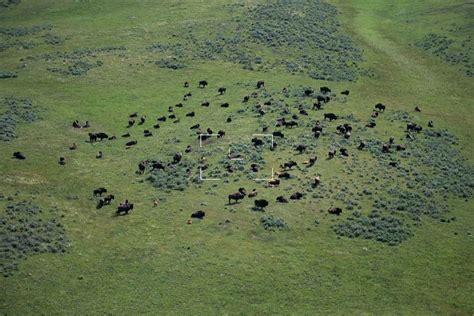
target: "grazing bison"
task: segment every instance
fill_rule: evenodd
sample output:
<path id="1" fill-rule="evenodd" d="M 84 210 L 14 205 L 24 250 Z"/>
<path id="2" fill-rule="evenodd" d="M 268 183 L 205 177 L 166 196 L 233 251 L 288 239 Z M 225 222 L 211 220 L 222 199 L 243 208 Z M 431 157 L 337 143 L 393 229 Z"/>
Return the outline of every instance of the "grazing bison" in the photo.
<path id="1" fill-rule="evenodd" d="M 76 150 L 77 148 L 77 146 L 74 142 L 70 147 L 69 145 L 69 150 Z"/>
<path id="2" fill-rule="evenodd" d="M 199 129 L 200 128 L 200 124 L 198 124 L 200 123 L 196 124 L 190 127 L 190 129 Z"/>
<path id="3" fill-rule="evenodd" d="M 375 109 L 379 111 L 380 112 L 384 112 L 386 108 L 386 106 L 385 105 L 381 103 L 377 103 L 375 106 Z"/>
<path id="4" fill-rule="evenodd" d="M 411 131 L 420 132 L 422 131 L 422 126 L 419 125 L 414 123 L 408 123 L 407 126 L 407 132 Z"/>
<path id="5" fill-rule="evenodd" d="M 223 130 L 219 130 L 217 134 L 217 138 L 223 138 L 225 135 L 225 131 Z"/>
<path id="6" fill-rule="evenodd" d="M 183 104 L 182 103 L 178 103 L 174 105 L 176 106 L 174 107 L 182 108 L 183 106 Z"/>
<path id="7" fill-rule="evenodd" d="M 188 145 L 185 150 L 185 153 L 189 153 L 192 152 L 192 146 L 190 145 Z"/>
<path id="8" fill-rule="evenodd" d="M 228 108 L 229 107 L 229 103 L 227 102 L 223 103 L 220 105 L 222 108 Z"/>
<path id="9" fill-rule="evenodd" d="M 182 156 L 183 156 L 181 152 L 177 152 L 173 157 L 173 163 L 176 164 L 180 162 L 182 158 Z"/>
<path id="10" fill-rule="evenodd" d="M 304 91 L 304 95 L 307 96 L 311 96 L 314 92 L 314 90 L 310 89 L 305 89 Z"/>
<path id="11" fill-rule="evenodd" d="M 149 137 L 153 136 L 152 132 L 147 129 L 148 130 L 144 130 L 144 137 Z"/>
<path id="12" fill-rule="evenodd" d="M 65 165 L 66 163 L 65 158 L 64 157 L 60 157 L 58 163 L 61 165 Z"/>
<path id="13" fill-rule="evenodd" d="M 282 165 L 279 166 L 285 170 L 290 169 L 295 166 L 297 166 L 297 163 L 295 161 L 291 160 L 287 162 L 286 162 Z"/>
<path id="14" fill-rule="evenodd" d="M 433 126 L 434 128 L 434 124 L 432 120 L 431 119 L 428 123 L 428 127 L 432 128 Z"/>
<path id="15" fill-rule="evenodd" d="M 259 165 L 254 163 L 252 164 L 251 165 L 251 170 L 254 172 L 258 172 L 259 170 Z"/>
<path id="16" fill-rule="evenodd" d="M 362 142 L 362 140 L 357 148 L 360 150 L 364 149 L 366 146 L 365 142 Z"/>
<path id="17" fill-rule="evenodd" d="M 109 137 L 106 133 L 100 132 L 95 134 L 98 140 L 102 141 L 104 139 L 108 139 Z"/>
<path id="18" fill-rule="evenodd" d="M 254 138 L 251 140 L 254 146 L 262 146 L 263 144 L 263 140 L 256 138 Z"/>
<path id="19" fill-rule="evenodd" d="M 262 209 L 268 206 L 269 204 L 269 202 L 267 200 L 263 199 L 259 199 L 254 201 L 254 204 L 257 209 Z"/>
<path id="20" fill-rule="evenodd" d="M 246 190 L 243 188 L 239 188 L 238 192 L 228 195 L 229 204 L 231 204 L 231 200 L 235 200 L 236 203 L 240 200 L 244 198 L 246 195 Z"/>
<path id="21" fill-rule="evenodd" d="M 190 112 L 186 114 L 186 117 L 194 117 L 195 116 L 195 112 L 193 111 L 194 112 Z"/>
<path id="22" fill-rule="evenodd" d="M 344 95 L 348 96 L 350 92 L 348 91 L 350 90 L 344 90 L 340 93 L 343 95 Z"/>
<path id="23" fill-rule="evenodd" d="M 165 169 L 165 165 L 162 162 L 158 161 L 152 161 L 152 170 L 156 170 L 156 169 L 160 170 L 164 170 Z"/>
<path id="24" fill-rule="evenodd" d="M 174 108 L 171 106 L 168 107 L 168 112 L 170 113 L 174 112 Z"/>
<path id="25" fill-rule="evenodd" d="M 318 187 L 320 184 L 321 180 L 319 175 L 315 177 L 312 180 L 312 186 L 314 187 Z"/>
<path id="26" fill-rule="evenodd" d="M 390 151 L 391 145 L 387 143 L 386 143 L 384 144 L 383 144 L 382 148 L 382 152 L 385 153 L 391 153 L 391 149 Z"/>
<path id="27" fill-rule="evenodd" d="M 96 158 L 99 159 L 100 159 L 104 156 L 103 155 L 102 151 L 100 151 L 96 154 Z"/>
<path id="28" fill-rule="evenodd" d="M 390 161 L 389 164 L 389 166 L 393 167 L 397 167 L 398 163 L 397 161 Z"/>
<path id="29" fill-rule="evenodd" d="M 199 88 L 205 88 L 208 84 L 209 83 L 205 80 L 201 80 L 200 82 L 199 80 Z"/>
<path id="30" fill-rule="evenodd" d="M 274 180 L 269 180 L 268 183 L 270 186 L 278 186 L 280 183 L 280 179 L 272 179 Z"/>
<path id="31" fill-rule="evenodd" d="M 128 128 L 132 127 L 135 123 L 135 120 L 133 119 L 129 119 L 128 124 Z"/>
<path id="32" fill-rule="evenodd" d="M 143 125 L 144 124 L 146 120 L 146 116 L 141 116 L 139 125 Z"/>
<path id="33" fill-rule="evenodd" d="M 278 196 L 276 199 L 277 202 L 282 203 L 288 203 L 288 201 L 285 197 L 281 196 Z"/>
<path id="34" fill-rule="evenodd" d="M 284 121 L 283 124 L 286 128 L 287 127 L 293 128 L 293 127 L 298 125 L 298 123 L 296 121 L 292 120 L 290 121 Z"/>
<path id="35" fill-rule="evenodd" d="M 275 137 L 279 137 L 284 138 L 284 134 L 280 131 L 275 131 L 271 134 Z"/>
<path id="36" fill-rule="evenodd" d="M 111 194 L 104 197 L 102 197 L 98 200 L 97 209 L 99 209 L 106 205 L 110 205 L 112 201 L 113 199 L 114 201 L 114 195 Z"/>
<path id="37" fill-rule="evenodd" d="M 370 128 L 374 128 L 376 125 L 376 123 L 372 121 L 371 121 L 367 123 L 366 126 L 366 127 Z"/>
<path id="38" fill-rule="evenodd" d="M 316 98 L 316 99 L 318 102 L 318 103 L 322 102 L 327 103 L 330 101 L 330 97 L 328 96 L 324 96 L 318 95 Z"/>
<path id="39" fill-rule="evenodd" d="M 330 151 L 329 149 L 328 155 L 328 159 L 333 159 L 335 157 L 336 153 L 336 149 L 331 149 Z"/>
<path id="40" fill-rule="evenodd" d="M 170 119 L 176 119 L 176 115 L 174 114 L 172 114 L 167 117 Z"/>
<path id="41" fill-rule="evenodd" d="M 321 108 L 321 103 L 319 102 L 315 103 L 314 102 L 312 109 L 315 110 L 313 109 L 320 110 Z"/>
<path id="42" fill-rule="evenodd" d="M 347 149 L 345 148 L 340 148 L 340 155 L 345 156 L 343 157 L 348 157 L 349 155 L 349 153 Z"/>
<path id="43" fill-rule="evenodd" d="M 126 134 L 122 134 L 121 137 L 125 138 L 130 137 L 130 133 L 124 133 Z"/>
<path id="44" fill-rule="evenodd" d="M 225 87 L 221 87 L 218 89 L 218 93 L 221 95 L 222 95 L 226 92 L 226 88 Z"/>
<path id="45" fill-rule="evenodd" d="M 299 200 L 303 197 L 303 193 L 299 192 L 296 192 L 294 193 L 290 196 L 291 201 L 292 200 Z"/>
<path id="46" fill-rule="evenodd" d="M 133 146 L 137 144 L 138 143 L 137 140 L 132 140 L 134 141 L 130 141 L 125 144 L 127 147 Z"/>
<path id="47" fill-rule="evenodd" d="M 331 89 L 325 86 L 321 87 L 320 88 L 320 93 L 325 94 L 331 93 Z"/>
<path id="48" fill-rule="evenodd" d="M 372 112 L 371 117 L 374 118 L 378 117 L 379 113 L 380 112 Z"/>
<path id="49" fill-rule="evenodd" d="M 118 206 L 116 214 L 120 215 L 122 213 L 128 214 L 129 212 L 129 211 L 133 210 L 134 205 L 132 204 L 134 203 L 128 203 L 128 201 L 124 202 L 126 203 L 121 204 Z"/>
<path id="50" fill-rule="evenodd" d="M 342 209 L 338 207 L 332 207 L 328 209 L 328 211 L 330 214 L 334 214 L 339 216 L 342 212 Z"/>
<path id="51" fill-rule="evenodd" d="M 305 151 L 306 151 L 307 147 L 307 145 L 302 144 L 298 144 L 295 149 L 301 154 Z"/>
<path id="52" fill-rule="evenodd" d="M 187 81 L 185 82 L 184 83 L 184 87 L 187 88 L 189 87 L 189 82 Z"/>
<path id="53" fill-rule="evenodd" d="M 421 112 L 421 108 L 418 106 L 416 106 L 415 109 L 416 112 Z"/>
<path id="54" fill-rule="evenodd" d="M 156 119 L 159 121 L 164 122 L 166 121 L 166 116 L 163 116 Z"/>
<path id="55" fill-rule="evenodd" d="M 21 160 L 25 160 L 26 158 L 26 157 L 23 153 L 19 152 L 14 152 L 13 155 L 14 158 Z"/>
<path id="56" fill-rule="evenodd" d="M 398 151 L 402 151 L 406 150 L 406 146 L 401 144 L 397 144 L 399 145 L 396 145 L 396 150 Z"/>
<path id="57" fill-rule="evenodd" d="M 246 103 L 249 101 L 250 97 L 251 96 L 244 96 L 243 101 L 241 102 Z"/>
<path id="58" fill-rule="evenodd" d="M 89 137 L 89 142 L 92 143 L 96 141 L 97 139 L 97 135 L 94 133 L 88 133 Z"/>
<path id="59" fill-rule="evenodd" d="M 133 118 L 138 116 L 138 112 L 134 112 L 128 115 L 130 116 L 128 117 Z"/>
<path id="60" fill-rule="evenodd" d="M 197 210 L 199 211 L 196 211 L 191 214 L 191 218 L 195 218 L 202 219 L 205 217 L 205 212 L 201 210 Z"/>
<path id="61" fill-rule="evenodd" d="M 101 196 L 102 194 L 107 193 L 107 189 L 103 187 L 100 187 L 94 190 L 93 191 L 93 195 L 97 196 L 97 195 Z"/>
<path id="62" fill-rule="evenodd" d="M 261 89 L 260 88 L 265 86 L 265 84 L 263 80 L 259 80 L 257 83 L 257 89 Z"/>
<path id="63" fill-rule="evenodd" d="M 278 173 L 278 177 L 280 178 L 287 179 L 291 178 L 291 177 L 290 173 L 285 171 L 285 172 Z"/>
<path id="64" fill-rule="evenodd" d="M 308 116 L 309 115 L 307 111 L 304 109 L 300 109 L 299 112 L 302 116 L 303 115 Z"/>
<path id="65" fill-rule="evenodd" d="M 248 195 L 249 198 L 252 198 L 257 196 L 258 195 L 258 191 L 257 193 L 256 189 L 253 189 Z"/>
<path id="66" fill-rule="evenodd" d="M 210 104 L 207 100 L 206 102 L 202 102 L 201 105 L 201 106 L 208 107 L 209 107 Z"/>
<path id="67" fill-rule="evenodd" d="M 160 128 L 160 124 L 158 123 L 157 123 L 153 125 L 153 128 L 158 129 Z"/>
<path id="68" fill-rule="evenodd" d="M 329 119 L 330 121 L 335 120 L 338 118 L 334 113 L 325 113 L 324 116 L 324 120 Z"/>

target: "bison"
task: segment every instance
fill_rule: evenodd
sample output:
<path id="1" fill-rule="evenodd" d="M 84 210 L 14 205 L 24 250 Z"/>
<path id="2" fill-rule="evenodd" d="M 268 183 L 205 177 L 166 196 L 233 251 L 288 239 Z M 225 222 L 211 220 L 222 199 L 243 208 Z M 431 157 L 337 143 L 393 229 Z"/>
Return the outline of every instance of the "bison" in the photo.
<path id="1" fill-rule="evenodd" d="M 380 112 L 384 112 L 386 108 L 386 106 L 385 105 L 381 103 L 377 103 L 375 106 L 375 109 L 379 111 Z"/>
<path id="2" fill-rule="evenodd" d="M 218 93 L 221 95 L 222 95 L 226 92 L 226 88 L 225 87 L 221 87 L 218 89 Z"/>
<path id="3" fill-rule="evenodd" d="M 246 195 L 246 190 L 243 188 L 239 188 L 238 192 L 231 194 L 228 195 L 229 204 L 231 204 L 231 200 L 235 200 L 236 203 L 240 200 L 244 198 Z"/>
<path id="4" fill-rule="evenodd" d="M 330 214 L 334 214 L 339 216 L 342 212 L 342 209 L 338 207 L 332 207 L 328 209 L 328 211 Z"/>
<path id="5" fill-rule="evenodd" d="M 269 204 L 269 202 L 267 200 L 263 199 L 259 199 L 254 201 L 255 208 L 260 209 L 262 209 L 268 206 Z"/>
<path id="6" fill-rule="evenodd" d="M 191 218 L 194 218 L 203 219 L 205 215 L 205 212 L 201 210 L 197 210 L 199 211 L 196 211 L 191 214 Z"/>
<path id="7" fill-rule="evenodd" d="M 199 88 L 205 88 L 208 84 L 209 83 L 205 80 L 201 80 L 200 82 L 199 80 Z"/>
<path id="8" fill-rule="evenodd" d="M 263 80 L 259 80 L 257 83 L 257 89 L 261 89 L 260 88 L 265 86 L 265 84 Z"/>
<path id="9" fill-rule="evenodd" d="M 21 160 L 25 160 L 26 158 L 26 157 L 23 153 L 19 152 L 14 152 L 13 155 L 14 158 Z"/>
<path id="10" fill-rule="evenodd" d="M 325 113 L 324 116 L 324 120 L 329 119 L 330 121 L 335 120 L 338 118 L 334 113 Z"/>

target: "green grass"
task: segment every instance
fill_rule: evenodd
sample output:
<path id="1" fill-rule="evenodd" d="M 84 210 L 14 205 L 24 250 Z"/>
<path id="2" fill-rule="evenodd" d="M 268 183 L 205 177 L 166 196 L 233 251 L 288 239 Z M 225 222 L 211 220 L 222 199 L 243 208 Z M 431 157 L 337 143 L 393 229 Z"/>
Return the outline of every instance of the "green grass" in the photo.
<path id="1" fill-rule="evenodd" d="M 191 143 L 196 150 L 199 143 L 188 127 L 195 123 L 226 131 L 226 142 L 242 141 L 241 136 L 258 132 L 257 120 L 249 111 L 240 117 L 234 112 L 242 106 L 241 98 L 254 90 L 256 81 L 262 79 L 274 98 L 284 86 L 328 86 L 339 92 L 347 87 L 351 92 L 346 102 L 331 102 L 325 111 L 345 115 L 352 113 L 365 124 L 375 103 L 382 102 L 388 106 L 375 129 L 353 135 L 387 141 L 388 137 L 403 138 L 403 122 L 390 123 L 383 117 L 394 111 L 408 111 L 418 124 L 433 119 L 437 128 L 446 128 L 458 138 L 461 153 L 472 166 L 474 154 L 472 143 L 473 99 L 472 78 L 414 45 L 430 31 L 443 32 L 453 21 L 469 30 L 469 5 L 459 1 L 399 1 L 388 4 L 383 1 L 330 1 L 339 8 L 341 27 L 363 51 L 362 66 L 372 71 L 375 77 L 361 77 L 355 82 L 318 82 L 301 73 L 292 75 L 278 68 L 262 72 L 244 70 L 240 65 L 224 61 L 187 59 L 185 69 L 173 70 L 146 63 L 161 57 L 145 48 L 153 43 L 169 41 L 172 33 L 181 34 L 188 26 L 199 36 L 216 33 L 214 27 L 232 18 L 223 5 L 232 1 L 201 2 L 180 0 L 158 5 L 155 1 L 23 1 L 20 5 L 0 10 L 0 26 L 14 27 L 52 24 L 53 30 L 20 38 L 39 44 L 31 49 L 10 48 L 0 52 L 1 70 L 17 72 L 18 78 L 0 79 L 0 97 L 28 98 L 41 108 L 41 121 L 18 125 L 16 140 L 0 143 L 0 193 L 17 201 L 25 199 L 45 208 L 58 207 L 70 244 L 68 253 L 28 256 L 13 276 L 0 279 L 0 314 L 329 314 L 472 314 L 474 310 L 472 233 L 474 220 L 472 202 L 452 197 L 447 202 L 455 221 L 446 224 L 425 215 L 419 228 L 404 216 L 414 235 L 396 246 L 364 239 L 337 238 L 332 225 L 351 215 L 342 202 L 330 198 L 318 199 L 308 198 L 285 205 L 273 203 L 276 196 L 307 188 L 308 177 L 320 172 L 325 189 L 350 185 L 350 193 L 377 186 L 364 179 L 357 183 L 357 173 L 393 177 L 395 186 L 405 187 L 405 181 L 396 178 L 397 171 L 380 169 L 380 165 L 368 152 L 356 153 L 358 161 L 325 160 L 331 139 L 326 137 L 315 148 L 319 160 L 309 173 L 292 172 L 301 178 L 284 181 L 280 188 L 266 189 L 243 176 L 239 182 L 221 183 L 215 188 L 211 181 L 167 194 L 158 190 L 134 172 L 140 159 L 155 157 L 167 157 Z M 59 75 L 45 70 L 52 65 L 41 59 L 18 61 L 22 58 L 84 47 L 102 47 L 110 45 L 126 45 L 125 57 L 106 53 L 95 58 L 105 63 L 82 76 Z M 120 201 L 128 197 L 136 206 L 129 216 L 113 218 L 114 205 L 96 210 L 91 190 L 104 185 Z M 126 151 L 121 134 L 125 132 L 129 112 L 146 113 L 154 137 L 143 138 L 141 126 L 131 128 L 132 139 L 138 139 L 138 145 Z M 258 189 L 260 198 L 271 200 L 265 214 L 251 210 L 253 203 L 249 198 L 229 207 L 226 196 L 241 186 Z M 70 126 L 75 119 L 91 121 L 93 131 L 105 131 L 119 139 L 95 144 L 86 144 L 87 130 L 74 130 Z M 158 131 L 151 127 L 156 117 L 166 115 L 168 106 L 178 103 L 188 90 L 194 93 L 183 109 L 175 109 L 182 121 L 178 124 L 165 122 Z M 290 147 L 264 154 L 265 168 L 283 163 L 295 154 Z M 272 232 L 264 230 L 259 219 L 266 214 L 285 219 L 290 229 Z M 207 211 L 205 219 L 186 226 L 186 221 L 197 208 Z M 345 209 L 341 218 L 319 212 L 339 203 Z M 65 43 L 53 46 L 44 43 L 46 33 L 63 37 Z M 296 128 L 282 131 L 295 139 L 310 128 Z M 373 200 L 361 199 L 362 214 L 369 215 Z M 24 151 L 28 158 L 24 162 L 10 159 L 13 151 Z M 354 178 L 342 172 L 346 166 L 359 162 Z M 279 58 L 278 52 L 262 47 L 259 53 Z M 205 79 L 210 83 L 207 89 L 197 89 L 197 81 Z M 278 110 L 263 117 L 267 124 L 279 115 Z M 322 118 L 322 112 L 312 112 L 305 122 Z M 216 94 L 220 85 L 229 89 L 223 97 Z M 166 143 L 172 136 L 181 138 L 179 145 Z M 198 104 L 207 99 L 212 105 L 207 111 Z M 73 153 L 66 147 L 74 141 L 80 147 Z M 11 203 L 0 199 L 0 214 Z M 58 166 L 59 155 L 67 158 L 66 166 Z M 298 97 L 285 100 L 291 106 L 299 104 Z M 230 109 L 219 109 L 219 102 L 230 102 Z M 196 118 L 184 118 L 185 113 L 196 110 Z M 104 151 L 104 160 L 94 159 L 98 150 Z M 300 164 L 309 154 L 293 156 Z M 231 124 L 224 121 L 230 113 L 235 118 Z M 328 124 L 332 134 L 339 122 Z M 163 200 L 157 208 L 152 205 L 156 198 Z M 189 89 L 181 87 L 184 81 L 192 83 Z M 419 105 L 423 111 L 415 114 L 414 106 Z M 463 31 L 455 36 L 466 37 L 469 31 Z M 212 163 L 221 155 L 210 157 Z"/>

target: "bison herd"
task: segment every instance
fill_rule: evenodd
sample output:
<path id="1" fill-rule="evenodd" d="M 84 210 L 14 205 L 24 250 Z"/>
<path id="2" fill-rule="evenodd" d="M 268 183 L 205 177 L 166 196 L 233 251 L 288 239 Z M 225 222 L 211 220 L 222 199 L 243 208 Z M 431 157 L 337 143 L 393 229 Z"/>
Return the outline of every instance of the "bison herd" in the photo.
<path id="1" fill-rule="evenodd" d="M 183 152 L 176 152 L 169 164 L 155 160 L 145 160 L 138 163 L 138 174 L 142 174 L 148 171 L 161 170 L 180 163 L 183 158 Z M 313 105 L 313 109 L 320 110 L 324 104 L 328 104 L 334 95 L 329 87 L 320 87 L 320 93 L 316 95 L 313 89 L 307 89 L 303 91 L 305 97 L 313 97 L 316 101 Z M 292 159 L 280 165 L 281 171 L 276 173 L 278 178 L 269 180 L 267 184 L 271 187 L 280 185 L 281 179 L 286 180 L 292 178 L 290 171 L 299 164 Z M 211 128 L 207 128 L 203 134 L 201 123 L 196 123 L 189 128 L 195 131 L 201 141 L 205 140 L 213 135 L 222 139 L 225 135 L 225 130 L 219 130 L 215 135 Z M 94 195 L 98 197 L 97 208 L 99 209 L 112 203 L 116 197 L 112 194 L 101 196 L 108 192 L 103 186 L 92 191 Z M 228 204 L 238 203 L 246 197 L 253 198 L 258 195 L 255 189 L 249 193 L 241 186 L 237 191 L 228 195 Z M 185 106 L 180 102 L 168 108 L 169 115 L 165 115 L 157 118 L 153 128 L 158 130 L 161 124 L 169 119 L 176 123 L 181 122 L 174 112 L 174 108 L 181 108 Z M 299 126 L 297 114 L 293 114 L 290 119 L 284 117 L 276 118 L 275 127 L 294 128 Z M 132 112 L 128 117 L 126 128 L 130 129 L 137 125 L 144 125 L 147 120 L 147 116 Z M 116 136 L 110 136 L 104 132 L 88 132 L 89 144 L 106 140 L 115 140 Z M 375 119 L 387 109 L 386 104 L 376 103 L 371 116 L 372 120 L 365 126 L 373 129 L 376 125 Z M 394 144 L 394 139 L 390 138 L 388 142 L 383 144 L 381 153 L 391 153 L 393 149 L 400 151 L 407 149 L 404 144 Z M 336 126 L 336 133 L 346 138 L 352 137 L 353 127 L 348 122 Z M 118 205 L 116 214 L 128 214 L 135 206 L 126 200 Z M 328 152 L 328 159 L 333 159 L 339 150 L 340 157 L 349 157 L 349 150 L 345 148 L 331 148 Z M 413 137 L 413 133 L 418 133 L 422 131 L 422 126 L 414 123 L 408 123 L 406 127 L 407 137 Z M 315 139 L 323 135 L 323 124 L 318 120 L 311 128 L 311 132 Z M 264 199 L 254 199 L 254 209 L 263 210 L 271 204 Z M 341 118 L 334 113 L 326 112 L 323 116 L 324 121 L 331 122 Z M 77 120 L 72 123 L 73 128 L 91 128 L 88 120 L 83 124 Z M 289 196 L 289 200 L 301 200 L 305 195 L 301 192 L 294 192 Z M 309 167 L 313 166 L 318 159 L 313 153 L 304 163 Z M 307 152 L 307 144 L 297 144 L 294 149 L 300 154 Z M 314 188 L 320 186 L 321 180 L 319 175 L 312 178 L 310 184 Z M 191 218 L 203 219 L 206 213 L 201 210 L 192 213 Z M 342 214 L 342 209 L 338 207 L 332 207 L 328 209 L 328 213 L 338 215 Z M 256 147 L 264 145 L 263 139 L 255 137 L 250 142 Z M 256 105 L 256 111 L 260 117 L 267 113 L 261 105 Z M 250 98 L 256 97 L 258 93 L 254 92 L 243 97 L 243 103 L 249 102 Z M 284 132 L 276 130 L 271 132 L 274 137 L 285 138 Z M 14 152 L 13 157 L 20 160 L 25 160 L 26 156 L 20 152 Z M 125 143 L 126 149 L 138 144 L 138 140 L 130 140 Z M 209 85 L 205 79 L 198 82 L 198 88 L 204 89 Z M 277 196 L 276 203 L 288 203 L 288 199 L 283 196 Z M 143 137 L 153 137 L 153 132 L 146 128 L 143 132 Z M 301 104 L 298 109 L 300 115 L 310 115 Z M 265 88 L 265 83 L 262 79 L 255 84 L 257 89 Z M 216 92 L 220 95 L 224 95 L 228 89 L 224 87 L 219 87 Z M 363 150 L 368 146 L 365 142 L 361 142 L 356 149 Z M 197 114 L 194 110 L 185 114 L 185 117 L 192 118 Z M 260 167 L 256 164 L 252 164 L 251 170 L 256 173 Z M 192 152 L 192 146 L 188 144 L 184 152 L 186 154 Z M 228 102 L 222 102 L 219 107 L 226 108 L 231 107 Z M 192 93 L 188 92 L 183 97 L 184 101 L 192 97 Z M 60 156 L 59 164 L 66 165 L 66 159 Z M 201 107 L 210 107 L 210 102 L 203 101 Z M 99 159 L 103 157 L 103 152 L 99 151 L 95 157 Z M 131 136 L 129 132 L 120 135 L 123 139 Z M 75 151 L 78 146 L 74 143 L 68 148 Z M 340 93 L 348 97 L 349 90 L 345 90 Z M 185 82 L 184 87 L 189 89 L 189 82 Z M 268 101 L 263 104 L 269 106 L 273 101 Z M 264 125 L 263 132 L 267 131 L 269 127 Z M 428 126 L 433 127 L 433 121 L 429 121 Z M 227 117 L 227 122 L 232 122 L 231 117 Z M 282 93 L 287 93 L 288 89 L 284 88 Z M 422 111 L 417 105 L 415 111 Z M 272 148 L 278 144 L 274 141 Z M 396 163 L 391 162 L 394 167 Z M 288 110 L 285 114 L 290 114 Z"/>

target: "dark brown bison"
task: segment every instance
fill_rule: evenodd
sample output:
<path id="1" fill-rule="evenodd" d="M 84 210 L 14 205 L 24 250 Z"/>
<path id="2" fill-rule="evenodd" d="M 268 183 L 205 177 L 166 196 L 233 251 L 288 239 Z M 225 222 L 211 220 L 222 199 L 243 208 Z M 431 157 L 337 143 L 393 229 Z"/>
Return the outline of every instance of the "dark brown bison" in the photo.
<path id="1" fill-rule="evenodd" d="M 379 111 L 380 112 L 384 112 L 386 108 L 386 106 L 385 105 L 381 103 L 377 103 L 375 106 L 375 109 Z"/>
<path id="2" fill-rule="evenodd" d="M 196 211 L 191 214 L 191 218 L 194 218 L 203 219 L 206 213 L 204 211 L 200 210 L 199 210 L 197 211 Z"/>
<path id="3" fill-rule="evenodd" d="M 134 203 L 128 203 L 128 201 L 124 202 L 126 203 L 121 204 L 118 206 L 116 214 L 119 215 L 123 213 L 128 214 L 129 212 L 129 211 L 133 210 L 134 205 L 132 204 Z"/>
<path id="4" fill-rule="evenodd" d="M 200 82 L 199 80 L 199 88 L 205 88 L 208 84 L 209 83 L 205 80 L 201 80 Z"/>
<path id="5" fill-rule="evenodd" d="M 290 161 L 283 163 L 285 164 L 280 165 L 281 168 L 285 170 L 290 169 L 295 166 L 297 166 L 297 163 L 295 161 L 291 160 Z"/>
<path id="6" fill-rule="evenodd" d="M 257 83 L 257 89 L 261 89 L 260 88 L 265 86 L 265 84 L 263 80 L 259 80 Z"/>
<path id="7" fill-rule="evenodd" d="M 269 204 L 269 202 L 267 200 L 263 199 L 259 199 L 254 201 L 255 208 L 260 209 L 262 209 L 268 206 Z"/>
<path id="8" fill-rule="evenodd" d="M 231 201 L 234 200 L 235 200 L 236 203 L 240 200 L 244 198 L 246 195 L 246 190 L 243 188 L 239 188 L 238 192 L 231 194 L 228 195 L 229 204 L 231 204 Z"/>
<path id="9" fill-rule="evenodd" d="M 103 187 L 100 187 L 98 188 L 94 190 L 93 189 L 93 194 L 95 195 L 99 195 L 100 197 L 103 193 L 107 193 L 107 189 Z"/>
<path id="10" fill-rule="evenodd" d="M 338 118 L 334 113 L 325 113 L 324 116 L 324 120 L 329 119 L 330 121 L 335 120 Z"/>
<path id="11" fill-rule="evenodd" d="M 299 192 L 296 192 L 294 193 L 290 196 L 291 201 L 292 200 L 299 200 L 303 197 L 303 193 Z"/>
<path id="12" fill-rule="evenodd" d="M 218 89 L 218 93 L 221 95 L 222 95 L 226 92 L 226 88 L 225 87 L 221 87 Z"/>
<path id="13" fill-rule="evenodd" d="M 26 157 L 23 153 L 19 152 L 14 152 L 13 155 L 14 158 L 21 160 L 25 160 L 26 158 Z"/>
<path id="14" fill-rule="evenodd" d="M 332 207 L 328 209 L 328 211 L 330 214 L 334 214 L 339 216 L 342 212 L 342 209 L 338 207 Z"/>
<path id="15" fill-rule="evenodd" d="M 277 202 L 282 203 L 288 203 L 288 201 L 285 197 L 281 196 L 278 196 L 276 199 Z"/>

